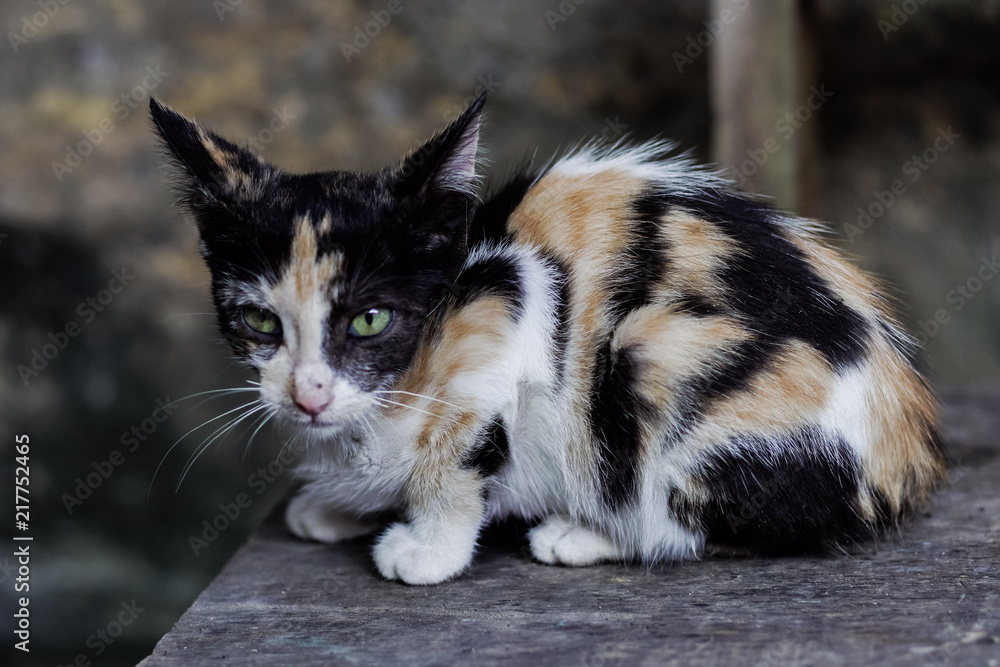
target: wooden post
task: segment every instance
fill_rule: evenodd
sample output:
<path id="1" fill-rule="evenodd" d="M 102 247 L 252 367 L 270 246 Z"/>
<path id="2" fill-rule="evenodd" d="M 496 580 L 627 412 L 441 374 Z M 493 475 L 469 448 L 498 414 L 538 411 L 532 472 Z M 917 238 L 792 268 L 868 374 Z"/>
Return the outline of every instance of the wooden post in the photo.
<path id="1" fill-rule="evenodd" d="M 771 197 L 780 208 L 809 215 L 813 159 L 808 159 L 816 127 L 815 110 L 809 109 L 811 118 L 803 122 L 795 117 L 796 110 L 807 102 L 809 79 L 812 69 L 805 38 L 803 21 L 797 0 L 710 0 L 707 29 L 716 35 L 710 51 L 710 87 L 714 112 L 713 159 L 749 191 Z"/>

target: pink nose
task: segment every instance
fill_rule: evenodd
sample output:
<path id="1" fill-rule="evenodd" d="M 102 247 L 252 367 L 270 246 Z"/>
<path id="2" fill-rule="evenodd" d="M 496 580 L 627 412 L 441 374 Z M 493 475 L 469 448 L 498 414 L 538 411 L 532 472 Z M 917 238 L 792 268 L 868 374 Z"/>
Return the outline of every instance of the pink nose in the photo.
<path id="1" fill-rule="evenodd" d="M 290 393 L 295 404 L 301 412 L 314 418 L 324 411 L 331 404 L 333 397 L 332 379 L 329 368 L 325 364 L 318 362 L 308 362 L 297 365 L 293 375 L 293 381 Z"/>
<path id="2" fill-rule="evenodd" d="M 311 394 L 307 394 L 295 396 L 293 400 L 298 408 L 304 413 L 312 417 L 315 417 L 324 411 L 330 402 L 329 397 L 323 395 L 319 392 Z"/>

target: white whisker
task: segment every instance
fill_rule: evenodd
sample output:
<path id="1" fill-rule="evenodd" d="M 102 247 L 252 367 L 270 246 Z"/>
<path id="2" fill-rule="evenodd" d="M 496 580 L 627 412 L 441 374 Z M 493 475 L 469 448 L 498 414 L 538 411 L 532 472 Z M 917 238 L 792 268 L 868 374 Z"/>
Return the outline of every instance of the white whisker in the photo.
<path id="1" fill-rule="evenodd" d="M 373 393 L 380 394 L 390 393 L 393 394 L 402 394 L 437 402 L 457 409 L 461 409 L 461 407 L 457 405 L 428 395 L 422 394 L 399 390 L 377 390 Z"/>
<path id="2" fill-rule="evenodd" d="M 260 404 L 260 400 L 255 400 L 228 411 L 210 419 L 194 427 L 182 436 L 167 450 L 156 469 L 152 478 L 147 496 L 147 507 L 150 500 L 152 489 L 159 471 L 170 453 L 187 437 L 195 431 L 238 410 L 243 409 Z"/>
<path id="3" fill-rule="evenodd" d="M 195 393 L 181 398 L 166 404 L 166 406 L 171 406 L 187 400 L 201 396 L 212 394 L 209 400 L 213 398 L 217 398 L 223 395 L 233 395 L 246 392 L 259 392 L 259 389 L 255 387 L 238 387 L 234 388 L 226 388 L 209 390 Z"/>
<path id="4" fill-rule="evenodd" d="M 286 449 L 291 449 L 294 445 L 298 438 L 302 436 L 303 431 L 299 431 L 294 433 L 288 438 L 284 442 L 275 459 L 278 460 L 282 455 Z M 307 447 L 310 445 L 307 441 Z"/>
<path id="5" fill-rule="evenodd" d="M 388 404 L 405 408 L 436 418 L 445 418 L 441 415 L 438 415 L 403 403 L 380 397 L 375 397 L 374 400 L 380 405 L 385 408 L 387 403 Z M 456 422 L 453 418 L 447 421 Z"/>
<path id="6" fill-rule="evenodd" d="M 232 429 L 249 416 L 267 408 L 265 404 L 259 404 L 234 418 L 223 426 L 219 428 L 212 434 L 197 448 L 195 453 L 190 457 L 183 470 L 175 488 L 175 492 L 179 490 L 186 476 L 202 453 L 208 449 L 212 443 Z"/>
<path id="7" fill-rule="evenodd" d="M 258 418 L 259 424 L 254 428 L 256 421 L 251 423 L 250 428 L 254 429 L 247 442 L 244 453 L 243 462 L 245 464 L 252 446 L 254 440 L 258 433 L 263 427 L 276 413 L 273 411 L 265 410 L 263 416 Z M 245 436 L 246 431 L 244 433 Z"/>

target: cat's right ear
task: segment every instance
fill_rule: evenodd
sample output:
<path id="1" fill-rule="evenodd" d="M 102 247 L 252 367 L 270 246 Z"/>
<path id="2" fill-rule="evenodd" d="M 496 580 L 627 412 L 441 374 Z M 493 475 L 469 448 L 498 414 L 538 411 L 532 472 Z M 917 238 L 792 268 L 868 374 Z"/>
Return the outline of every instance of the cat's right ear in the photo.
<path id="1" fill-rule="evenodd" d="M 479 153 L 479 139 L 483 109 L 488 93 L 482 92 L 474 102 L 448 126 L 429 141 L 411 152 L 404 160 L 398 171 L 396 192 L 403 196 L 417 197 L 431 192 L 444 193 L 457 193 L 471 197 L 476 197 L 477 174 L 476 170 Z"/>
<path id="2" fill-rule="evenodd" d="M 210 208 L 225 208 L 235 197 L 246 196 L 257 190 L 254 185 L 272 169 L 249 151 L 231 143 L 151 98 L 150 109 L 152 120 L 168 157 L 175 163 L 182 202 L 194 213 Z"/>

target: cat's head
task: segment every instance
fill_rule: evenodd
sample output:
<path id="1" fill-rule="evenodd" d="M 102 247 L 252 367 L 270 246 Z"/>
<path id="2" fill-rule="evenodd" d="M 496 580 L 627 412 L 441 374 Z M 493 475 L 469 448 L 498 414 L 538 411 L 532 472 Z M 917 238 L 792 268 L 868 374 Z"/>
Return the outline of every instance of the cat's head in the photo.
<path id="1" fill-rule="evenodd" d="M 287 173 L 151 99 L 152 120 L 173 166 L 181 202 L 194 217 L 200 234 L 202 254 L 211 272 L 213 296 L 221 329 L 237 354 L 259 370 L 262 399 L 282 418 L 327 433 L 354 423 L 378 404 L 378 394 L 409 367 L 436 295 L 455 278 L 467 254 L 467 230 L 476 206 L 476 158 L 484 94 L 448 127 L 396 165 L 371 174 L 336 171 L 301 175 Z"/>

